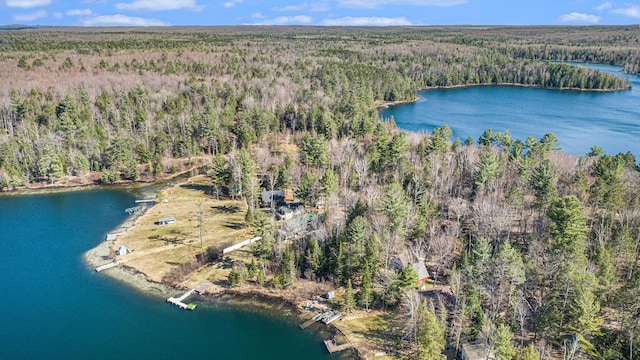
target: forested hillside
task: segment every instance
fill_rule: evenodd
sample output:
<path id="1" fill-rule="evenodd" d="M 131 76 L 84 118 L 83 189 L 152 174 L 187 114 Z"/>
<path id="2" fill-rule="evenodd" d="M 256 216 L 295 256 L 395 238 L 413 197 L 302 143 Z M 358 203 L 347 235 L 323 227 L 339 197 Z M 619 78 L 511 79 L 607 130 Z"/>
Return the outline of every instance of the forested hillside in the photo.
<path id="1" fill-rule="evenodd" d="M 552 133 L 541 138 L 513 139 L 507 129 L 487 130 L 476 139 L 451 139 L 451 130 L 445 125 L 428 134 L 399 132 L 392 122 L 379 121 L 375 105 L 414 99 L 418 90 L 425 87 L 485 84 L 512 84 L 583 90 L 621 90 L 629 85 L 622 79 L 589 69 L 550 62 L 570 60 L 604 62 L 632 68 L 637 63 L 638 34 L 624 27 L 562 28 L 284 28 L 205 28 L 125 30 L 53 29 L 0 32 L 0 187 L 7 189 L 100 171 L 102 183 L 159 176 L 170 171 L 165 159 L 211 156 L 210 174 L 215 194 L 240 193 L 249 211 L 247 220 L 263 238 L 255 248 L 255 264 L 235 264 L 232 284 L 249 281 L 277 288 L 295 286 L 296 280 L 329 281 L 346 288 L 344 308 L 398 309 L 405 317 L 397 346 L 424 359 L 433 359 L 446 342 L 457 348 L 466 341 L 479 339 L 491 344 L 501 359 L 559 358 L 564 351 L 571 358 L 631 359 L 640 355 L 636 348 L 639 326 L 640 184 L 635 157 L 631 153 L 609 156 L 596 146 L 582 158 L 562 154 Z M 323 206 L 325 213 L 312 235 L 291 242 L 286 231 L 276 229 L 270 217 L 257 209 L 260 189 L 291 189 L 309 207 Z M 421 306 L 413 270 L 395 270 L 391 263 L 401 254 L 427 265 L 432 283 L 450 288 L 450 295 Z"/>

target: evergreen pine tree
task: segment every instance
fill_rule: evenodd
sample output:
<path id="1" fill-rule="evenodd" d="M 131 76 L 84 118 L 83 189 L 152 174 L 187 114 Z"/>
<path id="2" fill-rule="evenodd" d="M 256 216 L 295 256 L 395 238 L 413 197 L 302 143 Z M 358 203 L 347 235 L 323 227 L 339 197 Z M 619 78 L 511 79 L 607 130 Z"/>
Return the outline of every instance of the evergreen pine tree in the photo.
<path id="1" fill-rule="evenodd" d="M 426 301 L 423 301 L 420 305 L 418 309 L 419 323 L 418 321 L 417 337 L 419 350 L 418 355 L 419 359 L 426 360 L 439 360 L 443 358 L 442 352 L 445 347 L 445 330 L 442 326 L 438 318 L 432 309 L 428 305 Z"/>
<path id="2" fill-rule="evenodd" d="M 495 348 L 495 352 L 496 358 L 503 360 L 511 360 L 515 358 L 517 352 L 515 347 L 511 344 L 511 340 L 513 335 L 509 327 L 501 323 L 496 330 L 491 338 L 491 340 Z"/>
<path id="3" fill-rule="evenodd" d="M 348 279 L 346 284 L 345 293 L 343 301 L 343 308 L 346 313 L 350 313 L 355 307 L 355 301 L 353 291 L 352 284 L 350 279 Z"/>
<path id="4" fill-rule="evenodd" d="M 360 290 L 358 294 L 358 304 L 368 310 L 373 300 L 372 284 L 371 273 L 368 265 L 365 265 L 364 268 L 361 285 L 360 286 Z"/>

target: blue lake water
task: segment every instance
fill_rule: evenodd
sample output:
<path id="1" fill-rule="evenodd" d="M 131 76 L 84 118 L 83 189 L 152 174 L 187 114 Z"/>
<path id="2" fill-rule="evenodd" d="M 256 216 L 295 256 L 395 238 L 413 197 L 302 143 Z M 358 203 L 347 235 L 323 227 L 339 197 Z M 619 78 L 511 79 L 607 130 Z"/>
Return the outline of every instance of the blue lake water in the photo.
<path id="1" fill-rule="evenodd" d="M 640 77 L 636 75 L 629 77 L 633 89 L 616 92 L 582 92 L 506 86 L 485 86 L 451 89 L 440 89 L 421 91 L 417 102 L 390 107 L 380 111 L 381 118 L 393 117 L 399 128 L 410 131 L 431 131 L 446 124 L 452 129 L 454 138 L 459 136 L 462 141 L 470 136 L 476 141 L 485 129 L 492 128 L 494 132 L 508 130 L 514 138 L 524 140 L 531 135 L 539 139 L 547 132 L 555 134 L 559 140 L 562 150 L 570 154 L 585 155 L 594 144 L 602 147 L 607 155 L 630 151 L 640 157 Z M 622 76 L 619 67 L 589 64 L 590 67 Z"/>
<path id="2" fill-rule="evenodd" d="M 0 359 L 175 359 L 198 358 L 223 359 L 330 359 L 321 340 L 309 332 L 301 331 L 292 320 L 284 319 L 277 314 L 260 313 L 223 305 L 202 305 L 192 312 L 181 310 L 157 298 L 148 296 L 88 268 L 83 261 L 82 254 L 102 241 L 106 233 L 125 219 L 124 209 L 132 206 L 135 194 L 127 191 L 109 189 L 38 195 L 0 196 L 0 286 L 3 290 L 0 299 Z"/>

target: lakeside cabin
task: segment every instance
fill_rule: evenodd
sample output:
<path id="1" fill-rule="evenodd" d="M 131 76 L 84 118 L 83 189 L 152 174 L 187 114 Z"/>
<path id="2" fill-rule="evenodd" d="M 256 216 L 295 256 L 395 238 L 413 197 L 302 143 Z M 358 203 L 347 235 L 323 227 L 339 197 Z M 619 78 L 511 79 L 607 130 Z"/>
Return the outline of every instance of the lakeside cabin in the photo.
<path id="1" fill-rule="evenodd" d="M 406 252 L 401 254 L 392 261 L 392 266 L 399 270 L 402 270 L 411 265 L 413 269 L 418 276 L 418 279 L 415 285 L 419 286 L 423 285 L 427 283 L 429 278 L 429 274 L 424 261 L 420 259 L 414 262 L 409 260 L 408 254 Z"/>
<path id="2" fill-rule="evenodd" d="M 494 353 L 485 342 L 478 340 L 466 343 L 461 346 L 461 360 L 496 360 Z"/>
<path id="3" fill-rule="evenodd" d="M 164 218 L 161 218 L 157 221 L 157 225 L 162 225 L 175 224 L 177 221 L 175 217 L 168 217 Z"/>
<path id="4" fill-rule="evenodd" d="M 278 206 L 284 204 L 290 203 L 294 200 L 293 191 L 290 189 L 285 189 L 283 190 L 263 191 L 261 194 L 261 207 L 267 207 Z"/>
<path id="5" fill-rule="evenodd" d="M 269 207 L 284 203 L 285 195 L 283 190 L 275 190 L 273 191 L 263 191 L 261 195 L 261 207 Z"/>

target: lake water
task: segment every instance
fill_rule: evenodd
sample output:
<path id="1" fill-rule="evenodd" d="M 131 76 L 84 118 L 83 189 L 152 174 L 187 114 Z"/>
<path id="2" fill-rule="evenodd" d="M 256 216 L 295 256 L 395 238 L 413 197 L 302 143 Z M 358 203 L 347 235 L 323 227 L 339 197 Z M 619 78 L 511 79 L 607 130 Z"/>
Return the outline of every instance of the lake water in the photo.
<path id="1" fill-rule="evenodd" d="M 547 132 L 555 134 L 559 140 L 562 150 L 570 154 L 585 155 L 594 144 L 602 147 L 607 155 L 630 151 L 640 157 L 640 77 L 635 75 L 628 77 L 633 86 L 631 90 L 615 92 L 581 92 L 507 86 L 485 86 L 451 89 L 440 89 L 421 91 L 417 102 L 387 108 L 380 111 L 381 119 L 393 116 L 399 128 L 410 131 L 431 131 L 446 124 L 452 129 L 454 138 L 459 137 L 463 141 L 470 136 L 476 141 L 485 129 L 492 128 L 494 132 L 508 130 L 514 138 L 524 140 L 531 135 L 539 139 Z M 622 76 L 619 67 L 589 64 L 590 67 Z"/>
<path id="2" fill-rule="evenodd" d="M 300 330 L 294 322 L 278 316 L 230 307 L 226 305 L 202 305 L 192 312 L 181 310 L 157 298 L 148 296 L 88 268 L 81 255 L 102 241 L 106 233 L 125 219 L 124 209 L 133 206 L 134 193 L 109 189 L 37 195 L 0 196 L 0 286 L 3 290 L 0 299 L 0 359 L 176 359 L 199 358 L 224 359 L 330 359 L 322 341 L 311 333 Z"/>

